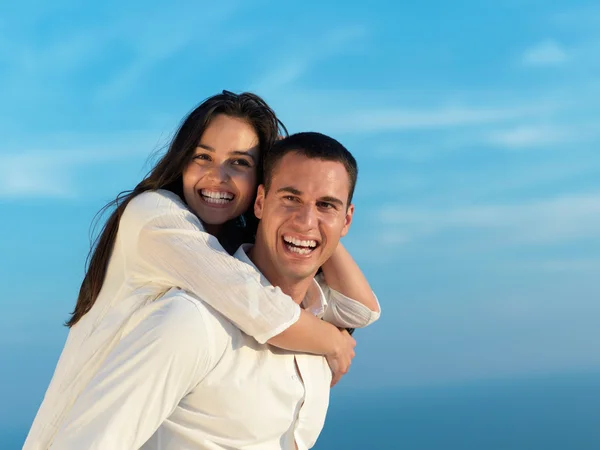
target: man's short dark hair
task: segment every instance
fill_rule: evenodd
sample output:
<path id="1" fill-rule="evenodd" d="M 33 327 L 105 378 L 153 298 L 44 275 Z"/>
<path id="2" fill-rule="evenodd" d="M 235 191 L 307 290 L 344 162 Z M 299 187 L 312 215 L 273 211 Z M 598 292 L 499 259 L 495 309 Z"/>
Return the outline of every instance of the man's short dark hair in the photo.
<path id="1" fill-rule="evenodd" d="M 355 159 L 349 151 L 340 143 L 336 140 L 323 134 L 315 132 L 301 132 L 289 136 L 276 142 L 271 149 L 267 151 L 263 158 L 263 169 L 265 189 L 268 193 L 274 172 L 278 164 L 286 154 L 293 152 L 304 156 L 308 158 L 339 162 L 343 164 L 347 172 L 349 179 L 349 185 L 348 206 L 351 202 L 358 175 L 358 167 Z"/>

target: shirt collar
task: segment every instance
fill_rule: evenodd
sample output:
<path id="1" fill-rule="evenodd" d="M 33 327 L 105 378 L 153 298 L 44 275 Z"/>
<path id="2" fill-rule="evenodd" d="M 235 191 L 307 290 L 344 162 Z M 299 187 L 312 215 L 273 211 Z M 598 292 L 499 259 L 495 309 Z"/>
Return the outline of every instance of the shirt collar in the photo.
<path id="1" fill-rule="evenodd" d="M 317 281 L 314 278 L 311 286 L 308 290 L 301 304 L 302 307 L 321 319 L 327 306 L 326 297 L 322 289 Z M 261 283 L 265 286 L 273 286 L 264 276 L 248 256 L 248 253 L 253 246 L 253 244 L 242 244 L 234 254 L 235 258 L 252 266 L 261 274 Z"/>

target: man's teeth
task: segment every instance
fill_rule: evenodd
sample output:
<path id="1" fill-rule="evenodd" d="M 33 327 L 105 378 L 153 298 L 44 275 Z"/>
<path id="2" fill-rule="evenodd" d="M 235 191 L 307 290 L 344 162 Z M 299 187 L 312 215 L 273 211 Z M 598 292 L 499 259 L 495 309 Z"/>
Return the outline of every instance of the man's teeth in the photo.
<path id="1" fill-rule="evenodd" d="M 302 247 L 306 248 L 311 249 L 315 248 L 317 246 L 317 242 L 314 240 L 303 240 L 292 237 L 284 236 L 284 241 L 297 247 Z"/>
<path id="2" fill-rule="evenodd" d="M 288 249 L 293 252 L 304 255 L 309 253 L 313 250 L 310 248 L 306 248 L 296 247 L 292 245 L 287 245 Z"/>
<path id="3" fill-rule="evenodd" d="M 227 203 L 233 199 L 233 194 L 226 192 L 211 191 L 203 189 L 201 190 L 201 194 L 208 203 L 219 204 L 223 204 Z"/>

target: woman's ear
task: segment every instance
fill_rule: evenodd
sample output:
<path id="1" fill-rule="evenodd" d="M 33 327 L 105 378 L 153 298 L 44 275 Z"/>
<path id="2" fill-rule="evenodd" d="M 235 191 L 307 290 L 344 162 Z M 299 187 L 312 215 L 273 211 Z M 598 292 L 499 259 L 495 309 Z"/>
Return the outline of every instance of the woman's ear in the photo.
<path id="1" fill-rule="evenodd" d="M 264 201 L 265 193 L 264 184 L 263 186 L 262 184 L 258 186 L 257 194 L 254 206 L 254 213 L 258 220 L 262 219 L 262 214 L 264 205 Z"/>

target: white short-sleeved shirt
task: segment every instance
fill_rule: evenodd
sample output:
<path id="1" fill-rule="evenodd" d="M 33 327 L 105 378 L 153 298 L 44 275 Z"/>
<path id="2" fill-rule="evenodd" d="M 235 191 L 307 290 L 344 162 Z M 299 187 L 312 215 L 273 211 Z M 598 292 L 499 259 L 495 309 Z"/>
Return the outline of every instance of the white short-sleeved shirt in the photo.
<path id="1" fill-rule="evenodd" d="M 23 450 L 47 450 L 81 393 L 95 376 L 107 357 L 122 340 L 125 332 L 145 308 L 174 286 L 178 287 L 200 298 L 246 333 L 261 343 L 280 333 L 296 321 L 300 313 L 300 307 L 276 287 L 260 285 L 260 275 L 254 267 L 230 256 L 220 245 L 216 238 L 205 232 L 200 221 L 185 205 L 177 195 L 165 190 L 144 192 L 131 200 L 120 219 L 118 231 L 102 288 L 92 308 L 70 331 L 49 387 L 31 428 Z M 367 325 L 378 318 L 379 314 L 337 292 L 325 290 L 329 301 L 328 316 L 324 319 L 338 326 L 355 328 Z"/>

